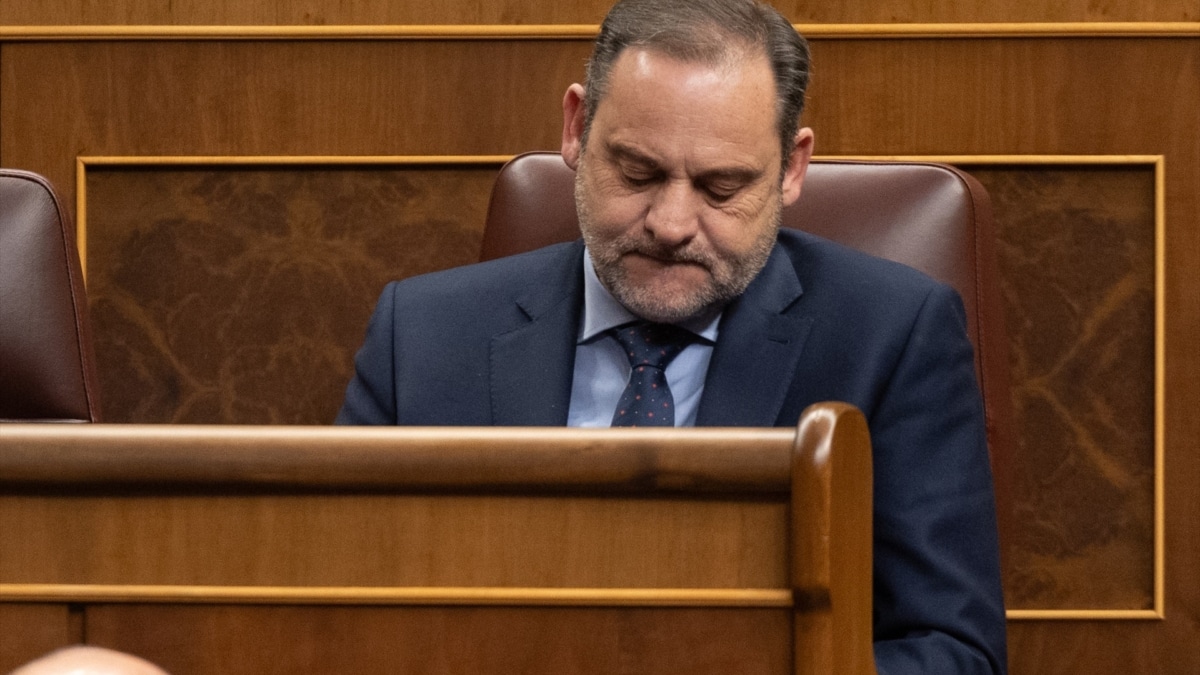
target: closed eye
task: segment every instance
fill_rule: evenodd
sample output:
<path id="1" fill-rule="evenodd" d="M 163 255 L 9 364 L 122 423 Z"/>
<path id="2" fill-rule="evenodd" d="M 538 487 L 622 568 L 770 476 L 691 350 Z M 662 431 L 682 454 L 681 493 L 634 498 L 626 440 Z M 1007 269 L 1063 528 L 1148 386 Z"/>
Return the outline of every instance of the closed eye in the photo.
<path id="1" fill-rule="evenodd" d="M 706 197 L 715 202 L 719 203 L 727 201 L 737 195 L 743 186 L 739 184 L 717 183 L 701 183 L 697 187 L 704 193 Z"/>
<path id="2" fill-rule="evenodd" d="M 622 171 L 621 175 L 624 182 L 633 187 L 646 187 L 659 180 L 660 176 L 654 172 L 628 172 Z"/>

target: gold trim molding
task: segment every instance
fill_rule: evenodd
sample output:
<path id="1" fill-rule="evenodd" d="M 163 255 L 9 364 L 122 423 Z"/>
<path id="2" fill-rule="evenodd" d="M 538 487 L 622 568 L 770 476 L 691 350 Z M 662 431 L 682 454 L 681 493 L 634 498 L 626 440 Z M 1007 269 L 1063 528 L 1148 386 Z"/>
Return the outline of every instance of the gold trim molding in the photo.
<path id="1" fill-rule="evenodd" d="M 1027 609 L 1007 610 L 1009 620 L 1162 620 L 1165 609 L 1165 502 L 1164 498 L 1165 412 L 1165 160 L 1163 155 L 939 155 L 857 156 L 819 156 L 814 159 L 937 162 L 962 166 L 983 165 L 1056 166 L 1078 165 L 1151 166 L 1155 173 L 1155 252 L 1154 495 L 1153 608 L 1144 610 L 1120 609 Z M 188 598 L 221 598 L 249 602 L 374 602 L 378 604 L 418 604 L 417 597 L 439 598 L 425 604 L 452 604 L 447 598 L 475 597 L 461 589 L 287 588 L 159 586 L 0 585 L 0 600 L 112 600 L 132 593 L 130 601 L 184 601 Z M 91 167 L 159 167 L 212 166 L 222 167 L 323 166 L 500 166 L 513 155 L 486 155 L 470 156 L 438 155 L 430 156 L 113 156 L 77 157 L 76 213 L 78 246 L 86 277 L 87 170 Z M 627 606 L 682 606 L 664 604 L 672 592 L 684 594 L 669 602 L 684 602 L 679 598 L 696 593 L 696 606 L 712 606 L 728 593 L 788 593 L 788 605 L 768 604 L 760 606 L 791 606 L 790 591 L 733 591 L 641 589 L 546 589 L 554 591 L 539 604 L 596 604 L 618 606 L 616 598 L 625 596 Z M 541 591 L 537 589 L 493 589 L 464 604 L 529 604 Z M 652 601 L 647 593 L 668 593 Z M 587 594 L 601 593 L 606 600 L 602 602 Z M 217 602 L 222 600 L 197 599 L 193 602 Z"/>
<path id="2" fill-rule="evenodd" d="M 1159 610 L 1006 610 L 1006 616 L 1009 621 L 1109 621 L 1127 621 L 1132 620 L 1157 621 L 1165 618 Z"/>
<path id="3" fill-rule="evenodd" d="M 182 604 L 435 606 L 636 607 L 697 607 L 787 609 L 794 607 L 794 596 L 790 589 L 707 589 L 454 587 L 328 587 L 148 585 L 28 584 L 0 584 L 0 602 L 21 603 L 69 602 L 74 603 L 159 603 Z M 1007 620 L 1160 620 L 1162 614 L 1152 610 L 1007 610 Z"/>
<path id="4" fill-rule="evenodd" d="M 597 25 L 350 25 L 330 26 L 118 25 L 0 26 L 0 41 L 209 40 L 592 40 L 598 32 Z M 1073 22 L 1065 23 L 811 24 L 796 24 L 797 31 L 809 38 L 819 40 L 860 39 L 1141 37 L 1200 37 L 1200 22 Z"/>
<path id="5" fill-rule="evenodd" d="M 663 588 L 531 588 L 509 587 L 322 587 L 142 585 L 10 584 L 0 584 L 0 601 L 23 602 L 185 603 L 190 604 L 334 604 L 417 606 L 560 606 L 591 607 L 708 607 L 789 608 L 793 606 L 793 595 L 790 589 L 685 589 Z"/>

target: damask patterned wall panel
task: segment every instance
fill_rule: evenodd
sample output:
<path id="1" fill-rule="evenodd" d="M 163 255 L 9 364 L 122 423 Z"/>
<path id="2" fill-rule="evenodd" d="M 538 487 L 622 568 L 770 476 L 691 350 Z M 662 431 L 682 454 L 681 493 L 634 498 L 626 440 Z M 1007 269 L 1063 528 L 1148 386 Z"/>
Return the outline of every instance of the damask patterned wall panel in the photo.
<path id="1" fill-rule="evenodd" d="M 86 230 L 87 276 L 106 417 L 113 422 L 329 424 L 335 415 L 374 301 L 388 280 L 471 262 L 478 256 L 484 212 L 496 165 L 477 167 L 314 167 L 93 169 L 89 171 Z"/>

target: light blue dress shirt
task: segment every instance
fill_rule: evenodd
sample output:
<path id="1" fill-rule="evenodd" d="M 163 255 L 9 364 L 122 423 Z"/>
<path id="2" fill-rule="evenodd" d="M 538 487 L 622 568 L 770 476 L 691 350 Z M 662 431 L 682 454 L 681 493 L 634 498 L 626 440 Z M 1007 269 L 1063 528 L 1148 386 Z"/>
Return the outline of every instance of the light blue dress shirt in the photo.
<path id="1" fill-rule="evenodd" d="M 568 419 L 568 427 L 610 427 L 616 406 L 626 386 L 631 370 L 627 356 L 615 338 L 605 331 L 638 319 L 614 298 L 598 279 L 589 254 L 584 252 L 584 306 L 578 334 Z M 665 374 L 675 402 L 675 426 L 694 426 L 721 314 L 710 315 L 678 324 L 703 338 L 687 346 L 666 368 Z"/>

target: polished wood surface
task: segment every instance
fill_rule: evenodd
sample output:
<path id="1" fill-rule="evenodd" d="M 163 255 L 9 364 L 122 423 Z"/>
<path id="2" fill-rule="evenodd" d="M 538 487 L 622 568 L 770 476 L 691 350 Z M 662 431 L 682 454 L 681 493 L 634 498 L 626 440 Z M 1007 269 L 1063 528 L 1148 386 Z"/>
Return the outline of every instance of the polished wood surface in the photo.
<path id="1" fill-rule="evenodd" d="M 306 672 L 382 672 L 381 643 L 400 650 L 399 661 L 425 672 L 510 672 L 513 663 L 539 662 L 521 672 L 610 673 L 614 663 L 636 664 L 636 672 L 791 672 L 871 673 L 871 458 L 865 420 L 845 404 L 821 404 L 806 411 L 799 429 L 444 429 L 5 424 L 0 429 L 0 622 L 37 622 L 19 632 L 49 645 L 71 635 L 152 658 L 179 673 L 261 673 L 259 658 L 298 659 Z M 322 640 L 332 629 L 356 639 Z M 546 650 L 547 640 L 563 651 L 563 661 Z M 77 632 L 67 610 L 82 612 Z"/>
<path id="2" fill-rule="evenodd" d="M 0 602 L 0 656 L 0 672 L 9 672 L 18 666 L 54 649 L 77 642 L 82 638 L 73 630 L 70 611 L 66 605 L 45 603 L 31 604 L 21 604 Z"/>
<path id="3" fill-rule="evenodd" d="M 54 497 L 10 496 L 0 497 L 0 522 L 10 542 L 0 557 L 0 577 L 7 583 L 25 584 L 275 586 L 458 587 L 462 586 L 567 587 L 782 587 L 787 577 L 782 561 L 787 521 L 782 505 L 721 500 L 692 501 L 588 498 L 372 496 L 338 499 L 309 495 L 200 497 L 150 495 L 128 500 L 76 496 L 68 502 Z M 672 567 L 655 566 L 656 557 L 668 552 L 679 559 Z M 696 539 L 694 527 L 709 526 L 710 538 Z M 752 549 L 744 548 L 745 539 L 762 542 Z M 371 542 L 371 556 L 362 555 L 365 542 Z M 589 523 L 589 530 L 578 530 L 577 523 Z"/>
<path id="4" fill-rule="evenodd" d="M 175 675 L 199 673 L 239 674 L 286 673 L 389 675 L 396 673 L 430 674 L 563 675 L 660 673 L 678 675 L 784 675 L 793 673 L 788 610 L 725 609 L 683 609 L 557 608 L 257 607 L 154 605 L 105 605 L 89 609 L 89 639 L 98 644 L 133 652 L 159 663 Z"/>
<path id="5" fill-rule="evenodd" d="M 174 484 L 257 487 L 281 486 L 333 489 L 387 489 L 398 491 L 474 488 L 528 492 L 578 491 L 637 492 L 644 491 L 786 493 L 793 429 L 684 429 L 623 431 L 603 429 L 513 428 L 382 428 L 114 425 L 61 426 L 7 424 L 0 435 L 0 476 L 8 486 L 74 485 L 81 489 L 115 485 L 148 489 Z"/>
<path id="6" fill-rule="evenodd" d="M 816 523 L 816 527 L 802 527 L 795 530 L 791 571 L 798 609 L 794 628 L 797 653 L 813 654 L 812 660 L 797 661 L 797 675 L 820 675 L 843 672 L 874 672 L 872 641 L 872 566 L 870 560 L 862 558 L 859 552 L 871 548 L 873 528 L 867 517 L 871 510 L 860 508 L 873 502 L 871 459 L 866 453 L 837 452 L 836 447 L 859 448 L 870 447 L 865 419 L 856 410 L 843 406 L 804 417 L 799 427 L 798 454 L 792 468 L 792 523 Z M 846 547 L 833 556 L 820 553 L 825 546 Z M 832 612 L 832 606 L 850 610 Z"/>
<path id="7" fill-rule="evenodd" d="M 312 42 L 134 42 L 0 43 L 0 84 L 5 100 L 25 100 L 26 105 L 7 108 L 0 122 L 0 160 L 7 166 L 36 166 L 73 201 L 77 156 L 478 155 L 512 154 L 533 147 L 552 147 L 558 136 L 561 91 L 574 79 L 589 50 L 587 42 L 496 41 L 370 42 L 335 40 Z M 21 129 L 38 128 L 36 145 L 20 141 Z M 61 72 L 62 78 L 23 77 L 22 73 Z M 133 89 L 117 83 L 140 83 Z"/>
<path id="8" fill-rule="evenodd" d="M 736 587 L 765 588 L 785 586 L 786 478 L 795 431 L 777 430 L 615 434 L 604 431 L 469 429 L 346 429 L 301 427 L 15 426 L 0 430 L 0 476 L 13 492 L 0 497 L 0 529 L 12 543 L 0 552 L 0 581 L 11 584 L 294 586 Z M 671 494 L 715 494 L 710 500 L 661 498 Z M 676 564 L 656 567 L 656 557 L 671 550 Z M 691 535 L 701 523 L 712 529 L 705 539 Z M 750 500 L 730 499 L 729 493 L 761 494 Z M 364 557 L 361 545 L 370 541 L 374 554 Z M 56 492 L 66 488 L 73 496 L 65 501 Z"/>
<path id="9" fill-rule="evenodd" d="M 460 1 L 412 0 L 400 3 L 377 0 L 357 0 L 337 2 L 271 0 L 152 3 L 130 0 L 106 3 L 103 8 L 77 0 L 9 0 L 0 9 L 0 23 L 37 25 L 68 24 L 252 24 L 284 25 L 365 24 L 597 24 L 612 3 L 608 0 L 583 0 L 567 3 L 550 0 L 506 0 L 484 3 Z M 802 23 L 859 23 L 1121 21 L 1200 21 L 1200 11 L 1191 0 L 1067 0 L 1052 3 L 1005 0 L 997 2 L 948 0 L 883 2 L 856 0 L 839 3 L 815 3 L 798 0 L 777 0 L 774 4 L 792 21 Z"/>

